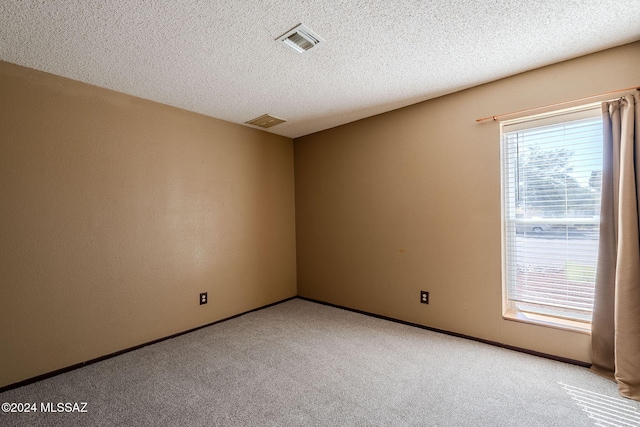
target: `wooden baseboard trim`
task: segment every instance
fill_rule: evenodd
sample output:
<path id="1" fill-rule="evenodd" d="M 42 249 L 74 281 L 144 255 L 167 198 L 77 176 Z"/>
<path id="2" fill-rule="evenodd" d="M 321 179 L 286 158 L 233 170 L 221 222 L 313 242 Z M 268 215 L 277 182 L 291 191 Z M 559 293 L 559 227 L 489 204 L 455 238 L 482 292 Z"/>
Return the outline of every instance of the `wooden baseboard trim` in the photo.
<path id="1" fill-rule="evenodd" d="M 59 375 L 95 363 L 121 355 L 150 345 L 154 344 L 186 334 L 220 323 L 260 310 L 297 298 L 298 297 L 294 296 L 286 299 L 269 304 L 219 320 L 187 330 L 141 344 L 83 362 L 72 365 L 50 372 L 26 379 L 15 383 L 0 387 L 0 393 L 24 386 L 33 383 Z"/>
<path id="2" fill-rule="evenodd" d="M 544 358 L 586 368 L 590 368 L 591 364 L 577 360 L 553 355 L 497 342 L 467 335 L 431 327 L 397 319 L 360 310 L 334 304 L 305 297 L 298 296 L 297 298 L 316 303 L 365 315 L 402 324 L 443 334 L 456 337 L 470 340 L 486 344 Z"/>
<path id="3" fill-rule="evenodd" d="M 301 296 L 294 296 L 241 313 L 197 327 L 148 342 L 63 368 L 20 381 L 15 383 L 0 387 L 0 393 L 14 389 L 46 379 L 92 364 L 108 359 L 154 344 L 186 334 L 220 323 L 291 300 L 298 298 L 307 301 L 357 313 L 372 317 L 423 329 L 447 335 L 470 340 L 540 357 L 587 368 L 591 366 L 589 363 L 522 348 L 480 338 L 418 324 L 360 310 L 334 304 Z"/>

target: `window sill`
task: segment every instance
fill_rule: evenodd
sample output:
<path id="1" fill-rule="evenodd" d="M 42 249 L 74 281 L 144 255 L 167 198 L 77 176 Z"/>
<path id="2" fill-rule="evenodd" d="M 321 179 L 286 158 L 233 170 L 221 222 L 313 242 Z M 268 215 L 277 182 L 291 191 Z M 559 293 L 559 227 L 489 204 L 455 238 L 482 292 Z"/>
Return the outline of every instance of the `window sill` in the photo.
<path id="1" fill-rule="evenodd" d="M 503 315 L 503 319 L 558 329 L 590 335 L 591 335 L 591 324 L 583 322 L 536 314 L 519 311 L 512 309 L 508 309 Z"/>

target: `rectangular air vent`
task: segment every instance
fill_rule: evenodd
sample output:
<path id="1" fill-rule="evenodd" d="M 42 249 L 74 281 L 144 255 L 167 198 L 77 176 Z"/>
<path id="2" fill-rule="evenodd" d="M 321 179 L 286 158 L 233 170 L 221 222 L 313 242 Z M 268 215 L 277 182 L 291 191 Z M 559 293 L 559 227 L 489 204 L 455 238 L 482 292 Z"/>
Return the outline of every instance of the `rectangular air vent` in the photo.
<path id="1" fill-rule="evenodd" d="M 303 24 L 300 24 L 289 31 L 276 39 L 276 40 L 281 41 L 288 46 L 301 53 L 306 51 L 312 48 L 318 44 L 325 41 L 321 37 L 314 33 L 313 31 Z"/>
<path id="2" fill-rule="evenodd" d="M 275 117 L 268 114 L 266 114 L 259 117 L 244 123 L 264 128 L 268 128 L 277 125 L 281 123 L 286 122 L 286 120 Z"/>

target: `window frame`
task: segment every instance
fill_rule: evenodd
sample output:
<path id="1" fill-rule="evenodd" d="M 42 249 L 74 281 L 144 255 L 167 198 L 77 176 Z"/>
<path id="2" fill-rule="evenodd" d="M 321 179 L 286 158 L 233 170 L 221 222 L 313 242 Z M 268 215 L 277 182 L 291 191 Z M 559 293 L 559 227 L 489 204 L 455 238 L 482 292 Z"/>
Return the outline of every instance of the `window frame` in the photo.
<path id="1" fill-rule="evenodd" d="M 582 333 L 591 335 L 591 322 L 520 310 L 516 306 L 516 301 L 509 301 L 508 288 L 510 277 L 514 272 L 510 271 L 507 259 L 508 244 L 507 240 L 511 237 L 507 228 L 510 221 L 508 216 L 507 186 L 514 185 L 507 182 L 510 178 L 507 170 L 507 166 L 505 134 L 537 127 L 568 122 L 585 118 L 594 118 L 601 115 L 601 102 L 595 102 L 564 109 L 550 111 L 539 114 L 520 117 L 500 121 L 500 168 L 501 180 L 500 184 L 501 198 L 501 242 L 502 276 L 502 315 L 503 319 Z M 512 218 L 514 224 L 520 222 L 528 224 L 540 223 L 541 224 L 576 223 L 575 218 L 556 218 L 534 219 L 524 218 L 520 221 L 516 218 Z M 594 218 L 591 222 L 599 225 L 599 219 Z M 584 218 L 580 218 L 578 222 L 583 223 L 587 222 Z"/>

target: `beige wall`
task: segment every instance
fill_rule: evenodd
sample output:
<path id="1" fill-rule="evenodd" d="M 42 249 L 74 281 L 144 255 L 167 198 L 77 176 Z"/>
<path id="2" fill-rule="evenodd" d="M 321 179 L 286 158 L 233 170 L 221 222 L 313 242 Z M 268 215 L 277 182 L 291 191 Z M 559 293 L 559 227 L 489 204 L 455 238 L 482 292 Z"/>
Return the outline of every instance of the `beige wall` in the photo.
<path id="1" fill-rule="evenodd" d="M 294 230 L 293 150 L 291 140 L 77 82 L 0 62 L 0 367 L 0 386 L 9 384 L 191 328 L 296 295 L 296 244 Z M 640 42 L 533 71 L 295 140 L 295 178 L 298 286 L 299 295 L 551 354 L 589 361 L 589 336 L 501 320 L 500 190 L 498 124 L 475 124 L 478 117 L 551 103 L 640 84 Z M 420 289 L 431 291 L 431 305 L 417 303 Z M 210 304 L 198 306 L 198 293 L 208 291 Z"/>
<path id="2" fill-rule="evenodd" d="M 293 160 L 292 140 L 9 64 L 0 62 L 0 329 L 0 387 L 204 324 L 296 295 Z M 198 293 L 207 291 L 210 304 L 198 306 Z"/>
<path id="3" fill-rule="evenodd" d="M 635 43 L 530 72 L 300 138 L 295 140 L 296 219 L 298 278 L 298 295 L 433 327 L 578 360 L 589 361 L 590 336 L 503 320 L 501 316 L 501 251 L 499 126 L 497 122 L 475 123 L 476 118 L 558 102 L 640 84 L 640 43 Z M 419 290 L 430 291 L 430 305 L 419 304 Z"/>

